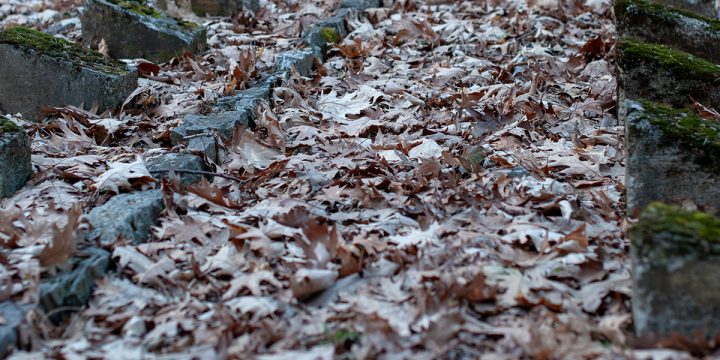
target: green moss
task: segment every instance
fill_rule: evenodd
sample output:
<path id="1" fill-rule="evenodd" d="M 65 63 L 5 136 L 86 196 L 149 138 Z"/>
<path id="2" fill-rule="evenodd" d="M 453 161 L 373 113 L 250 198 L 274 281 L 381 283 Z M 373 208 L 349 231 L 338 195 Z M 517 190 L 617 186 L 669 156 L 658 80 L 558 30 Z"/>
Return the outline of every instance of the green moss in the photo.
<path id="1" fill-rule="evenodd" d="M 720 21 L 702 16 L 693 12 L 675 8 L 649 1 L 643 0 L 616 0 L 615 5 L 615 13 L 618 17 L 624 14 L 628 14 L 640 16 L 646 16 L 675 25 L 683 17 L 690 18 L 704 22 L 710 28 L 714 30 L 720 30 Z"/>
<path id="2" fill-rule="evenodd" d="M 199 28 L 200 26 L 196 23 L 189 21 L 181 19 L 175 19 L 178 26 L 182 28 L 183 29 L 190 30 L 194 30 Z"/>
<path id="3" fill-rule="evenodd" d="M 154 8 L 148 4 L 147 0 L 106 0 L 109 2 L 117 5 L 124 9 L 137 14 L 145 16 L 149 16 L 155 18 L 161 18 L 163 15 Z"/>
<path id="4" fill-rule="evenodd" d="M 78 45 L 42 32 L 26 28 L 18 27 L 0 32 L 0 44 L 9 44 L 19 48 L 25 51 L 33 51 L 44 55 L 67 60 L 82 66 L 86 66 L 102 72 L 116 74 L 124 74 L 129 71 L 128 67 L 123 63 L 115 60 L 107 59 L 101 54 L 95 51 L 86 49 Z"/>
<path id="5" fill-rule="evenodd" d="M 702 258 L 707 256 L 720 254 L 720 218 L 701 212 L 684 210 L 678 207 L 655 202 L 647 206 L 643 211 L 638 222 L 630 229 L 630 238 L 637 254 L 641 257 L 650 257 L 661 260 L 690 255 Z"/>
<path id="6" fill-rule="evenodd" d="M 15 123 L 4 117 L 0 116 L 0 134 L 4 132 L 16 132 L 20 130 L 20 129 Z"/>
<path id="7" fill-rule="evenodd" d="M 340 41 L 340 37 L 336 29 L 335 29 L 331 27 L 324 27 L 319 30 L 322 37 L 327 43 L 336 43 Z"/>
<path id="8" fill-rule="evenodd" d="M 621 67 L 625 68 L 640 65 L 652 66 L 666 69 L 670 71 L 678 74 L 687 79 L 693 79 L 705 82 L 709 82 L 720 83 L 720 67 L 708 61 L 674 49 L 663 45 L 647 43 L 631 38 L 623 38 L 618 41 L 617 46 L 619 53 L 619 60 Z"/>
<path id="9" fill-rule="evenodd" d="M 689 152 L 698 162 L 706 168 L 717 165 L 720 154 L 720 122 L 702 118 L 687 109 L 678 109 L 644 100 L 640 100 L 644 112 L 637 120 L 646 120 L 656 129 L 662 131 L 663 145 L 672 146 L 678 146 Z M 628 124 L 630 131 L 643 131 L 642 121 L 636 121 Z"/>

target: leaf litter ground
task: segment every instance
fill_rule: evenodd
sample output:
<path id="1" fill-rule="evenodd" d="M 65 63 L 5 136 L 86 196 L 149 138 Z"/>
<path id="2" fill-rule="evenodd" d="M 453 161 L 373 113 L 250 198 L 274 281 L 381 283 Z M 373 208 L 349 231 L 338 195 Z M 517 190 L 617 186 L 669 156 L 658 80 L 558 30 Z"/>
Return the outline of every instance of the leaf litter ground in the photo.
<path id="1" fill-rule="evenodd" d="M 275 56 L 296 46 L 302 30 L 338 5 L 333 2 L 272 2 L 257 14 L 240 13 L 231 19 L 196 19 L 208 27 L 209 50 L 197 58 L 180 58 L 159 66 L 136 61 L 143 79 L 119 112 L 102 114 L 71 107 L 46 109 L 42 124 L 24 123 L 33 136 L 34 180 L 12 198 L 3 201 L 1 221 L 3 298 L 26 304 L 36 302 L 39 276 L 62 270 L 62 263 L 76 249 L 80 231 L 88 226 L 77 215 L 107 201 L 115 193 L 162 187 L 167 207 L 146 244 L 119 242 L 111 249 L 115 269 L 98 283 L 92 300 L 61 327 L 54 326 L 39 313 L 30 313 L 29 351 L 14 353 L 15 358 L 49 357 L 126 359 L 147 358 L 432 358 L 543 359 L 686 357 L 687 353 L 632 349 L 628 244 L 624 236 L 623 128 L 616 121 L 614 34 L 610 4 L 605 0 L 567 3 L 400 1 L 385 9 L 370 9 L 366 20 L 350 22 L 353 33 L 331 50 L 329 58 L 310 79 L 295 75 L 275 90 L 271 102 L 260 105 L 255 128 L 238 132 L 223 147 L 224 159 L 212 171 L 231 176 L 185 187 L 176 179 L 158 181 L 149 176 L 141 158 L 170 151 L 169 132 L 185 114 L 207 113 L 217 99 L 253 85 L 273 64 Z M 75 40 L 80 36 L 77 16 L 81 1 L 8 1 L 0 6 L 0 24 L 33 26 Z"/>

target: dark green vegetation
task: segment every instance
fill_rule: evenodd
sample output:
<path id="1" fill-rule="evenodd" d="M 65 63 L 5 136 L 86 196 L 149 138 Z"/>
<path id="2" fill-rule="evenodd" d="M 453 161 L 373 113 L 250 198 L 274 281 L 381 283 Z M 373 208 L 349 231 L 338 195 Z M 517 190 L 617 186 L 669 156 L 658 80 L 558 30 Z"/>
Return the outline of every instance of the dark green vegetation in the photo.
<path id="1" fill-rule="evenodd" d="M 200 27 L 201 26 L 193 22 L 181 19 L 175 19 L 178 26 L 183 29 L 188 30 L 194 30 Z"/>
<path id="2" fill-rule="evenodd" d="M 0 32 L 0 44 L 9 44 L 26 51 L 33 51 L 45 55 L 70 61 L 81 66 L 86 66 L 102 72 L 114 74 L 124 74 L 129 71 L 128 67 L 123 63 L 115 60 L 107 59 L 101 54 L 96 51 L 86 49 L 78 45 L 42 32 L 22 27 L 18 27 Z"/>
<path id="3" fill-rule="evenodd" d="M 710 255 L 720 255 L 720 218 L 701 212 L 684 210 L 679 207 L 656 202 L 647 206 L 642 213 L 638 222 L 630 231 L 630 238 L 637 254 L 642 257 L 652 257 L 659 260 L 690 255 L 700 258 Z"/>
<path id="4" fill-rule="evenodd" d="M 618 41 L 617 46 L 619 53 L 618 60 L 622 68 L 642 65 L 660 67 L 681 75 L 686 79 L 693 79 L 705 82 L 720 83 L 720 67 L 708 61 L 674 49 L 663 45 L 647 43 L 630 38 L 624 38 Z"/>
<path id="5" fill-rule="evenodd" d="M 163 15 L 154 8 L 148 4 L 146 0 L 106 0 L 109 2 L 117 5 L 124 9 L 134 13 L 155 18 L 159 18 Z"/>
<path id="6" fill-rule="evenodd" d="M 4 132 L 16 132 L 20 130 L 20 128 L 14 123 L 6 118 L 0 116 L 0 135 Z"/>
<path id="7" fill-rule="evenodd" d="M 320 29 L 320 33 L 323 39 L 328 43 L 336 43 L 340 41 L 340 37 L 336 29 L 335 29 L 331 27 L 324 27 Z"/>
<path id="8" fill-rule="evenodd" d="M 650 16 L 662 20 L 671 24 L 676 24 L 682 17 L 686 17 L 701 21 L 705 23 L 714 30 L 720 30 L 720 21 L 702 16 L 693 12 L 675 8 L 644 0 L 616 0 L 614 8 L 616 15 L 628 13 L 640 16 Z"/>

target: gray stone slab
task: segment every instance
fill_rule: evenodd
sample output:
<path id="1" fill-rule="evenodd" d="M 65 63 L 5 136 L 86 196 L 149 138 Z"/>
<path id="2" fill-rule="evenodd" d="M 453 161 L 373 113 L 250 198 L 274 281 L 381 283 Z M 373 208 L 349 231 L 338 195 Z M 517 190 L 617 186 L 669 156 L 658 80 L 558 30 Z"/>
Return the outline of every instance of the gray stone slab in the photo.
<path id="1" fill-rule="evenodd" d="M 627 100 L 622 105 L 626 130 L 626 187 L 628 214 L 635 214 L 653 201 L 659 201 L 678 204 L 689 200 L 702 207 L 720 209 L 720 122 L 700 118 L 688 110 L 679 110 L 647 101 L 635 101 Z"/>
<path id="2" fill-rule="evenodd" d="M 720 109 L 720 67 L 705 60 L 663 45 L 645 43 L 623 37 L 617 44 L 618 53 L 617 58 L 620 73 L 618 79 L 618 85 L 628 99 L 642 98 L 657 102 L 664 103 L 681 108 L 690 105 L 690 97 L 705 105 Z"/>
<path id="3" fill-rule="evenodd" d="M 194 53 L 201 53 L 206 46 L 206 29 L 194 23 L 170 18 L 149 5 L 143 0 L 130 1 L 108 0 L 86 0 L 86 11 L 81 17 L 83 38 L 85 42 L 96 48 L 103 38 L 108 48 L 109 55 L 115 58 L 142 58 L 155 62 L 163 62 L 187 52 Z"/>
<path id="4" fill-rule="evenodd" d="M 110 246 L 116 243 L 119 237 L 136 243 L 141 243 L 147 240 L 151 227 L 155 225 L 164 206 L 161 190 L 149 190 L 124 194 L 120 194 L 113 197 L 104 204 L 92 209 L 87 216 L 88 221 L 93 228 L 88 235 L 89 240 L 98 240 L 101 245 Z"/>
<path id="5" fill-rule="evenodd" d="M 91 107 L 97 103 L 100 111 L 119 106 L 137 86 L 137 72 L 129 68 L 123 63 L 103 58 L 99 53 L 85 49 L 73 43 L 33 30 L 22 28 L 13 28 L 0 33 L 0 73 L 2 77 L 0 84 L 0 108 L 9 113 L 20 113 L 26 118 L 32 120 L 38 116 L 42 107 L 46 105 L 55 106 L 69 105 Z"/>
<path id="6" fill-rule="evenodd" d="M 720 41 L 720 21 L 708 18 L 692 13 L 657 4 L 646 0 L 620 0 L 615 3 L 616 26 L 619 35 L 632 37 L 647 42 L 664 44 L 696 56 L 704 58 L 715 63 L 720 63 L 720 53 L 717 49 L 717 45 Z"/>
<path id="7" fill-rule="evenodd" d="M 152 175 L 158 178 L 169 176 L 170 172 L 159 170 L 189 170 L 202 171 L 206 169 L 202 158 L 196 155 L 188 154 L 183 154 L 169 153 L 147 159 L 146 160 L 146 164 L 148 169 Z M 197 182 L 201 180 L 204 175 L 187 173 L 178 173 L 178 174 L 183 184 L 189 184 Z M 209 181 L 212 181 L 211 177 L 209 177 Z"/>
<path id="8" fill-rule="evenodd" d="M 304 50 L 289 51 L 279 55 L 276 57 L 275 68 L 284 74 L 289 74 L 292 68 L 295 67 L 299 75 L 306 77 L 312 74 L 314 66 L 315 60 L 317 57 L 311 49 L 302 49 Z"/>
<path id="9" fill-rule="evenodd" d="M 32 175 L 30 141 L 25 131 L 19 128 L 12 122 L 4 117 L 0 116 L 0 198 L 9 196 L 24 185 Z"/>
<path id="10" fill-rule="evenodd" d="M 717 280 L 717 275 L 720 271 L 720 219 L 700 212 L 684 211 L 677 207 L 654 203 L 644 210 L 638 223 L 630 229 L 633 287 L 633 299 L 632 303 L 635 332 L 641 339 L 658 340 L 674 334 L 697 340 L 697 332 L 702 332 L 709 339 L 720 336 L 720 284 Z"/>
<path id="11" fill-rule="evenodd" d="M 110 262 L 110 253 L 102 249 L 96 248 L 86 248 L 81 254 L 70 259 L 71 265 L 71 270 L 60 273 L 55 276 L 41 280 L 39 292 L 39 300 L 41 308 L 50 315 L 50 319 L 57 323 L 66 317 L 69 312 L 74 312 L 80 307 L 86 305 L 93 293 L 96 280 L 101 278 L 108 270 Z"/>
<path id="12" fill-rule="evenodd" d="M 193 138 L 199 136 L 207 136 L 216 133 L 220 134 L 224 138 L 231 138 L 235 129 L 239 127 L 247 127 L 251 120 L 250 113 L 246 111 L 229 111 L 225 112 L 217 113 L 206 115 L 189 115 L 185 116 L 180 126 L 172 130 L 171 135 L 171 140 L 174 145 L 188 142 Z"/>
<path id="13" fill-rule="evenodd" d="M 341 8 L 357 9 L 362 10 L 372 8 L 378 8 L 383 6 L 382 0 L 341 0 Z"/>
<path id="14" fill-rule="evenodd" d="M 694 13 L 710 18 L 718 18 L 718 12 L 716 8 L 716 4 L 714 0 L 660 0 L 656 2 Z"/>
<path id="15" fill-rule="evenodd" d="M 16 347 L 19 340 L 19 336 L 18 331 L 19 327 L 23 322 L 27 313 L 28 307 L 26 306 L 20 306 L 11 301 L 5 301 L 0 304 L 0 315 L 5 320 L 4 324 L 0 325 L 0 358 L 4 358 Z"/>
<path id="16" fill-rule="evenodd" d="M 215 137 L 211 135 L 204 135 L 202 136 L 194 136 L 188 141 L 186 146 L 186 150 L 193 152 L 197 152 L 203 154 L 213 162 L 217 163 L 219 162 L 219 158 L 217 142 Z"/>

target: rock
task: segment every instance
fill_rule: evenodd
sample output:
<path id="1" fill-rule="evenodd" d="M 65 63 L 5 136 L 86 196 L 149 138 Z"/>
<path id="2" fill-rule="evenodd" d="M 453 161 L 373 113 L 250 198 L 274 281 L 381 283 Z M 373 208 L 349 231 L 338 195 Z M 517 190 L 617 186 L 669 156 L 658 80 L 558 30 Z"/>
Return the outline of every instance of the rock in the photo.
<path id="1" fill-rule="evenodd" d="M 210 135 L 206 135 L 202 136 L 195 136 L 190 139 L 187 143 L 186 148 L 188 151 L 201 153 L 211 160 L 212 162 L 219 163 L 219 158 L 218 149 L 215 136 Z"/>
<path id="2" fill-rule="evenodd" d="M 159 190 L 149 190 L 116 195 L 104 204 L 91 210 L 87 217 L 93 228 L 88 235 L 89 240 L 98 239 L 101 245 L 110 246 L 116 243 L 119 237 L 137 244 L 145 241 L 149 235 L 150 228 L 156 224 L 160 213 L 164 209 L 163 196 Z"/>
<path id="3" fill-rule="evenodd" d="M 12 121 L 0 116 L 0 198 L 5 197 L 10 195 L 22 187 L 29 180 L 32 175 L 30 141 L 26 132 L 15 125 Z"/>
<path id="4" fill-rule="evenodd" d="M 108 271 L 110 260 L 110 253 L 102 249 L 96 248 L 89 248 L 84 250 L 83 256 L 76 256 L 70 259 L 72 269 L 46 279 L 41 279 L 39 294 L 40 307 L 47 313 L 52 313 L 49 318 L 58 324 L 65 316 L 63 308 L 75 308 L 83 306 L 88 302 L 93 293 L 95 281 L 103 276 Z"/>
<path id="5" fill-rule="evenodd" d="M 308 49 L 302 49 L 304 50 L 289 51 L 279 55 L 276 57 L 275 68 L 285 76 L 290 73 L 293 66 L 295 67 L 299 75 L 305 77 L 311 75 L 314 65 L 316 57 L 313 51 Z"/>
<path id="6" fill-rule="evenodd" d="M 347 17 L 352 13 L 349 9 L 340 9 L 335 15 L 316 24 L 306 32 L 303 36 L 305 42 L 312 50 L 316 56 L 324 59 L 325 54 L 329 51 L 333 44 L 340 42 L 348 33 L 348 28 L 346 22 Z"/>
<path id="7" fill-rule="evenodd" d="M 163 62 L 169 60 L 186 52 L 199 53 L 206 47 L 206 29 L 192 22 L 170 18 L 147 4 L 146 0 L 87 0 L 87 9 L 81 18 L 83 39 L 94 48 L 104 39 L 108 48 L 109 55 L 115 58 L 142 58 L 155 62 Z"/>
<path id="8" fill-rule="evenodd" d="M 106 59 L 100 54 L 64 40 L 34 30 L 23 28 L 13 28 L 0 33 L 0 72 L 2 76 L 0 83 L 0 107 L 4 112 L 21 113 L 26 119 L 35 119 L 43 106 L 84 105 L 89 108 L 97 103 L 100 111 L 117 106 L 137 87 L 137 72 L 129 68 L 123 63 Z"/>
<path id="9" fill-rule="evenodd" d="M 246 9 L 250 11 L 255 12 L 260 9 L 260 5 L 259 0 L 190 0 L 190 8 L 199 16 L 230 16 L 241 9 Z M 157 2 L 160 8 L 167 8 L 167 1 L 179 1 L 173 0 L 162 0 Z"/>
<path id="10" fill-rule="evenodd" d="M 687 107 L 690 103 L 689 96 L 709 107 L 720 108 L 720 67 L 705 60 L 663 45 L 645 43 L 625 38 L 617 42 L 618 55 L 617 57 L 620 70 L 618 85 L 628 99 L 641 98 L 657 102 L 664 103 L 680 108 Z"/>
<path id="11" fill-rule="evenodd" d="M 235 129 L 239 127 L 247 127 L 251 120 L 251 116 L 249 112 L 243 111 L 228 111 L 206 115 L 186 115 L 180 125 L 171 131 L 171 140 L 174 145 L 186 142 L 199 135 L 209 135 L 216 133 L 227 139 L 231 138 Z"/>
<path id="12" fill-rule="evenodd" d="M 653 203 L 643 211 L 639 221 L 630 231 L 633 285 L 633 315 L 636 334 L 641 338 L 658 340 L 674 333 L 695 340 L 698 331 L 703 332 L 708 340 L 720 335 L 720 282 L 716 280 L 720 267 L 720 219 L 701 212 L 692 212 L 659 203 Z"/>
<path id="13" fill-rule="evenodd" d="M 626 187 L 628 214 L 636 213 L 655 200 L 678 204 L 688 200 L 700 206 L 720 209 L 720 121 L 702 119 L 689 110 L 679 110 L 647 101 L 635 101 L 625 100 L 622 113 L 626 127 L 627 148 L 626 153 Z"/>
<path id="14" fill-rule="evenodd" d="M 713 0 L 659 0 L 658 3 L 664 4 L 679 9 L 685 10 L 691 12 L 710 18 L 717 18 L 718 14 L 716 7 L 716 2 Z"/>
<path id="15" fill-rule="evenodd" d="M 183 154 L 170 153 L 147 159 L 146 164 L 148 169 L 152 175 L 159 178 L 168 176 L 170 172 L 160 172 L 157 170 L 192 170 L 201 171 L 205 170 L 203 159 L 198 156 L 190 154 Z M 179 173 L 178 174 L 183 184 L 190 184 L 200 181 L 203 176 L 199 174 Z"/>
<path id="16" fill-rule="evenodd" d="M 27 312 L 27 307 L 20 306 L 11 301 L 5 301 L 0 304 L 0 316 L 4 319 L 4 323 L 0 325 L 0 358 L 5 358 L 13 348 L 17 347 L 17 344 L 19 340 L 18 328 L 24 320 Z"/>
<path id="17" fill-rule="evenodd" d="M 704 17 L 688 12 L 661 5 L 645 0 L 620 0 L 615 3 L 616 24 L 619 35 L 631 37 L 647 42 L 663 44 L 671 47 L 708 60 L 715 63 L 720 63 L 720 52 L 716 51 L 716 46 L 720 41 L 720 21 Z"/>
<path id="18" fill-rule="evenodd" d="M 363 10 L 365 9 L 382 7 L 382 0 L 342 0 L 340 8 L 346 8 Z"/>

